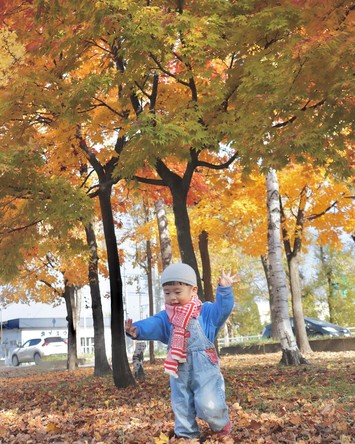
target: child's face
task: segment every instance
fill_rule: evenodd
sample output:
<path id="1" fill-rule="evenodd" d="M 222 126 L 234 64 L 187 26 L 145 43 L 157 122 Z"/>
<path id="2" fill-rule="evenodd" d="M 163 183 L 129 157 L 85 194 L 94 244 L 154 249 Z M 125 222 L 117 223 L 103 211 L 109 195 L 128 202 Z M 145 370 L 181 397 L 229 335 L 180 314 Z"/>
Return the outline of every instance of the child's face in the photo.
<path id="1" fill-rule="evenodd" d="M 188 285 L 178 284 L 172 285 L 164 285 L 163 289 L 165 298 L 165 303 L 168 305 L 184 305 L 190 302 L 193 296 L 197 294 L 197 287 Z"/>

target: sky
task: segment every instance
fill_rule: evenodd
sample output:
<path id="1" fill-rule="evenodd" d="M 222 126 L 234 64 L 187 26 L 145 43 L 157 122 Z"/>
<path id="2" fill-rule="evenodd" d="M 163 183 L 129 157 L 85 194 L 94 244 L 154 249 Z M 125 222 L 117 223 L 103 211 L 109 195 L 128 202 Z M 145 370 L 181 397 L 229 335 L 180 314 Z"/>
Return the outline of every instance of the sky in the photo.
<path id="1" fill-rule="evenodd" d="M 142 319 L 148 316 L 149 311 L 148 304 L 148 294 L 145 288 L 146 284 L 146 279 L 139 274 L 139 270 L 135 272 L 131 269 L 128 274 L 125 269 L 122 269 L 123 291 L 126 302 L 125 307 L 125 318 L 129 317 L 135 320 Z M 18 318 L 66 317 L 66 307 L 64 302 L 58 306 L 54 307 L 50 305 L 41 303 L 21 304 L 10 304 L 5 307 L 0 307 L 0 322 Z M 104 317 L 109 317 L 111 312 L 110 305 L 110 299 L 104 295 L 109 294 L 109 282 L 101 279 L 100 283 L 101 297 Z M 81 291 L 83 299 L 81 313 L 81 317 L 92 317 L 92 311 L 91 309 L 89 287 L 84 287 Z M 132 284 L 128 282 L 128 278 L 130 281 L 136 276 L 138 280 Z M 142 290 L 137 291 L 137 281 Z M 85 308 L 86 303 L 89 307 Z"/>
<path id="2" fill-rule="evenodd" d="M 64 303 L 58 306 L 54 307 L 50 305 L 39 303 L 32 303 L 28 305 L 24 304 L 11 304 L 4 308 L 0 309 L 0 322 L 18 318 L 42 318 L 47 317 L 51 318 L 58 317 L 66 318 L 66 308 Z M 144 319 L 149 315 L 148 300 L 148 296 L 146 291 L 141 291 L 141 295 L 137 290 L 135 285 L 126 284 L 124 291 L 124 296 L 126 301 L 125 308 L 125 318 L 132 318 L 133 320 Z M 103 296 L 109 289 L 109 282 L 103 282 L 101 286 L 103 313 L 104 317 L 110 317 L 110 299 Z M 269 323 L 269 305 L 268 301 L 260 301 L 258 305 L 262 323 Z M 82 303 L 81 318 L 92 318 L 92 313 L 91 306 L 85 309 L 85 302 Z M 90 301 L 89 288 L 85 288 L 82 290 L 85 301 Z M 144 279 L 140 279 L 140 284 L 144 284 Z"/>

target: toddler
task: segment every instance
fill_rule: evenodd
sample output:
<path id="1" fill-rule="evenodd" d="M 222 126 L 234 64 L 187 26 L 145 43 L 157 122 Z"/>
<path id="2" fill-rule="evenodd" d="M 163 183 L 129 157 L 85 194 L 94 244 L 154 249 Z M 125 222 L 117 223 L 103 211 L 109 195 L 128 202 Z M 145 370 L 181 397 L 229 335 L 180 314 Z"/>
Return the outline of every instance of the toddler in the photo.
<path id="1" fill-rule="evenodd" d="M 177 263 L 168 266 L 161 275 L 161 281 L 165 298 L 165 309 L 159 313 L 146 319 L 133 323 L 129 318 L 125 323 L 126 333 L 134 339 L 143 340 L 159 340 L 168 345 L 168 355 L 164 362 L 164 369 L 170 376 L 171 398 L 172 406 L 175 417 L 175 436 L 192 439 L 200 436 L 199 428 L 195 418 L 199 418 L 207 422 L 212 430 L 222 436 L 229 434 L 231 425 L 225 400 L 225 389 L 223 376 L 220 371 L 219 360 L 214 344 L 216 336 L 232 311 L 234 304 L 232 285 L 236 280 L 236 276 L 222 272 L 216 292 L 216 301 L 202 303 L 197 296 L 197 281 L 195 271 L 189 265 L 182 263 Z"/>

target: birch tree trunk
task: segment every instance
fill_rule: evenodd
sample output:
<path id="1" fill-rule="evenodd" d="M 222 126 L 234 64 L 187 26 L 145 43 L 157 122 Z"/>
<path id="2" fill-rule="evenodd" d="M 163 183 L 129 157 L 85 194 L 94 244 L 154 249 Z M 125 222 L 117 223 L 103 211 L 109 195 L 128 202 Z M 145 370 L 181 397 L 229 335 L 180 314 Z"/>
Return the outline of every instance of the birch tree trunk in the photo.
<path id="1" fill-rule="evenodd" d="M 159 236 L 161 256 L 162 260 L 162 266 L 164 270 L 170 264 L 172 259 L 172 250 L 170 237 L 168 229 L 168 221 L 166 215 L 165 205 L 162 199 L 160 199 L 154 202 L 156 215 L 158 226 Z"/>
<path id="2" fill-rule="evenodd" d="M 279 339 L 278 336 L 276 325 L 276 314 L 275 302 L 272 296 L 273 295 L 272 290 L 271 282 L 270 280 L 269 261 L 267 255 L 261 255 L 261 260 L 263 267 L 267 283 L 269 295 L 269 300 L 270 314 L 272 329 L 272 337 L 275 339 Z"/>
<path id="3" fill-rule="evenodd" d="M 270 170 L 266 178 L 267 193 L 268 231 L 268 248 L 269 270 L 272 297 L 275 303 L 275 310 L 277 334 L 279 335 L 282 351 L 282 356 L 281 363 L 285 365 L 298 365 L 308 363 L 302 356 L 299 350 L 290 324 L 288 304 L 288 290 L 286 280 L 287 279 L 282 260 L 281 239 L 280 224 L 281 226 L 281 216 L 278 181 L 275 170 Z"/>

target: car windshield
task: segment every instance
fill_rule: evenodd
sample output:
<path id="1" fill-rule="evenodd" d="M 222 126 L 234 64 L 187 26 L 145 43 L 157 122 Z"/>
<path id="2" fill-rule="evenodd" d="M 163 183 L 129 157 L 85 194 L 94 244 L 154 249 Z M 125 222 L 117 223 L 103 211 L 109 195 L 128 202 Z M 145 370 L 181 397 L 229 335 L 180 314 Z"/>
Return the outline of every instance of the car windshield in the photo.
<path id="1" fill-rule="evenodd" d="M 321 326 L 328 325 L 334 325 L 332 324 L 331 324 L 325 321 L 321 321 L 314 319 L 307 319 L 305 320 L 313 324 Z"/>

